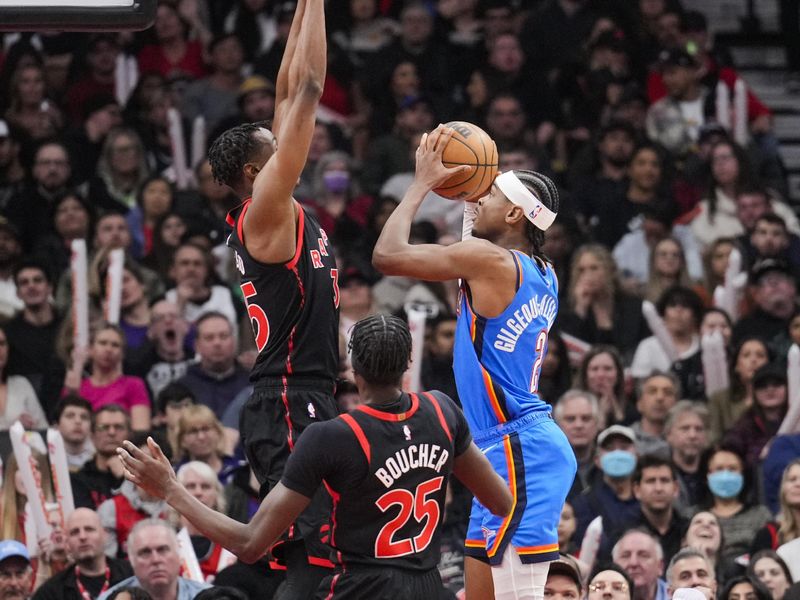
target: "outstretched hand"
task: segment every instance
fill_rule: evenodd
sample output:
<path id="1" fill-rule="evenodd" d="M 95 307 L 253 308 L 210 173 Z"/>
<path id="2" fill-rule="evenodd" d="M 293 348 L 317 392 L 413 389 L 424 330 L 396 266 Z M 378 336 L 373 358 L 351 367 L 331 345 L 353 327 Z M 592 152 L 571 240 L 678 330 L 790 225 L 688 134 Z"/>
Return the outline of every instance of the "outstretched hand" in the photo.
<path id="1" fill-rule="evenodd" d="M 174 486 L 179 485 L 174 470 L 158 444 L 151 437 L 147 437 L 147 444 L 149 452 L 145 452 L 129 441 L 124 441 L 122 446 L 116 450 L 122 462 L 124 477 L 139 487 L 149 495 L 161 499 L 165 499 L 170 489 Z"/>
<path id="2" fill-rule="evenodd" d="M 416 166 L 415 181 L 430 190 L 436 188 L 454 175 L 474 170 L 475 166 L 465 165 L 449 168 L 442 163 L 442 156 L 445 148 L 455 132 L 453 129 L 440 124 L 436 129 L 429 133 L 423 133 L 419 146 L 416 151 Z"/>

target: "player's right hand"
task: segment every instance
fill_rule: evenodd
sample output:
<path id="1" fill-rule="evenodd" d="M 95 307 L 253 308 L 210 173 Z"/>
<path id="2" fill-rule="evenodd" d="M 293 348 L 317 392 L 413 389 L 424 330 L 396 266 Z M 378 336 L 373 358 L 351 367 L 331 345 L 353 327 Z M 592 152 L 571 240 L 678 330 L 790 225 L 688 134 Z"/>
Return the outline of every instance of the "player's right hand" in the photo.
<path id="1" fill-rule="evenodd" d="M 449 168 L 442 163 L 442 155 L 445 147 L 454 133 L 453 129 L 440 124 L 436 129 L 429 133 L 423 134 L 419 146 L 416 151 L 416 161 L 415 182 L 425 186 L 429 190 L 434 189 L 454 175 L 463 172 L 468 172 L 476 167 L 465 165 Z"/>
<path id="2" fill-rule="evenodd" d="M 125 478 L 135 484 L 151 496 L 165 500 L 171 490 L 180 485 L 171 464 L 164 454 L 159 445 L 154 441 L 152 437 L 148 437 L 147 442 L 149 452 L 145 452 L 127 440 L 123 442 L 123 446 L 117 449 L 117 453 L 122 461 Z"/>

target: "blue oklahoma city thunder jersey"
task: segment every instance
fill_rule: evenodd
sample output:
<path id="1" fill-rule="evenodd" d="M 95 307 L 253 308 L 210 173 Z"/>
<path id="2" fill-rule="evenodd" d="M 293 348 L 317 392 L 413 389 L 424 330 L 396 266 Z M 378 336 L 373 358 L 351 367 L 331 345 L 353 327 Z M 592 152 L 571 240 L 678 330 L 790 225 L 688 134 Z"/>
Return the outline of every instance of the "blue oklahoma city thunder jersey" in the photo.
<path id="1" fill-rule="evenodd" d="M 547 346 L 548 333 L 556 317 L 558 306 L 557 280 L 551 267 L 547 267 L 544 272 L 532 257 L 517 251 L 511 251 L 517 270 L 517 290 L 513 300 L 503 313 L 493 318 L 483 318 L 472 309 L 469 289 L 466 283 L 462 283 L 454 351 L 454 371 L 459 396 L 470 428 L 475 433 L 518 418 L 535 411 L 549 410 L 549 406 L 537 395 L 538 381 Z"/>

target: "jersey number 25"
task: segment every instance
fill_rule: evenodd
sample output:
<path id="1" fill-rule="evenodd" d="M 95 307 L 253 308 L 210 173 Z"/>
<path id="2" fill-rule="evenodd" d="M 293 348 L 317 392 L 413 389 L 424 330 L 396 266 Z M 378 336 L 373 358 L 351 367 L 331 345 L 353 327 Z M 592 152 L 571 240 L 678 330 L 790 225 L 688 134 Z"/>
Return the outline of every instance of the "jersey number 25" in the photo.
<path id="1" fill-rule="evenodd" d="M 375 543 L 375 558 L 396 558 L 425 550 L 430 543 L 441 516 L 438 502 L 434 499 L 428 497 L 439 491 L 442 485 L 443 477 L 435 477 L 418 485 L 414 493 L 404 489 L 394 489 L 385 493 L 376 501 L 376 505 L 384 512 L 396 505 L 400 508 L 399 513 L 381 528 Z M 396 532 L 405 526 L 413 516 L 415 521 L 420 524 L 424 523 L 419 534 L 414 536 L 398 540 L 393 539 Z"/>

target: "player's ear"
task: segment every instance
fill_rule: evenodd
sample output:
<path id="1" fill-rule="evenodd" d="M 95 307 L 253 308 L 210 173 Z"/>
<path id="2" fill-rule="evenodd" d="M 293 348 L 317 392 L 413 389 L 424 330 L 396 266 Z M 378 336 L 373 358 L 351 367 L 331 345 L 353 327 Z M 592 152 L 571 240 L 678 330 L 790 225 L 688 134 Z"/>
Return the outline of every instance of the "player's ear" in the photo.
<path id="1" fill-rule="evenodd" d="M 243 168 L 244 173 L 246 178 L 251 181 L 255 179 L 261 169 L 253 163 L 246 163 Z"/>
<path id="2" fill-rule="evenodd" d="M 507 209 L 505 219 L 506 223 L 511 224 L 517 224 L 522 220 L 526 219 L 523 209 L 515 204 L 509 203 L 510 207 Z"/>

